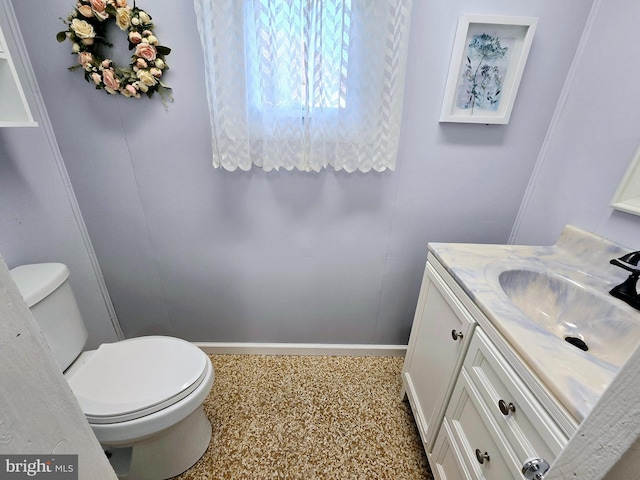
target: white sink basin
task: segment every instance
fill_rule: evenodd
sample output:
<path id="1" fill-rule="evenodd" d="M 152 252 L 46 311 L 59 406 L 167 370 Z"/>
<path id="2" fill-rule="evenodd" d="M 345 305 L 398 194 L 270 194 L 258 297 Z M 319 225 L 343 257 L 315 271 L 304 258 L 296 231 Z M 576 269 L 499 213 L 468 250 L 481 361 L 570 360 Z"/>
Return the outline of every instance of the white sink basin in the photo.
<path id="1" fill-rule="evenodd" d="M 498 276 L 498 284 L 511 303 L 536 325 L 560 339 L 567 341 L 566 348 L 579 348 L 589 355 L 616 367 L 621 367 L 640 343 L 640 315 L 626 307 L 618 300 L 608 296 L 607 292 L 599 293 L 561 276 L 528 269 L 518 268 L 501 272 Z"/>

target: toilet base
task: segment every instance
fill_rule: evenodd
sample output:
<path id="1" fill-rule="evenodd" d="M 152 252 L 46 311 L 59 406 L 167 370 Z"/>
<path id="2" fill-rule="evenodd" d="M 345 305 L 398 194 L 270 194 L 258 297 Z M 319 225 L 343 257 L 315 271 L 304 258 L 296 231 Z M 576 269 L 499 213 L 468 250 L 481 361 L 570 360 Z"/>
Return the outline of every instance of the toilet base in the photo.
<path id="1" fill-rule="evenodd" d="M 164 480 L 180 474 L 193 466 L 202 456 L 208 447 L 212 433 L 211 425 L 202 408 L 201 406 L 185 419 L 155 436 L 129 447 L 102 445 L 106 453 L 110 456 L 109 460 L 119 479 L 124 480 Z"/>

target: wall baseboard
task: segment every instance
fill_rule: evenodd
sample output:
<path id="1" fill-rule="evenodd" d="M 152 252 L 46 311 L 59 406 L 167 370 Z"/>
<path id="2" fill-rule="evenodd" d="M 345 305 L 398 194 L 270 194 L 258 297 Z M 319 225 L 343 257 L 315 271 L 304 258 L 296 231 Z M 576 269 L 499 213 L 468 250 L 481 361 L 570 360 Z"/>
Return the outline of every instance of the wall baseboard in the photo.
<path id="1" fill-rule="evenodd" d="M 391 356 L 404 357 L 407 345 L 382 345 L 360 344 L 316 344 L 294 343 L 238 343 L 216 342 L 192 342 L 207 354 L 243 354 L 266 355 L 307 355 L 330 356 Z"/>

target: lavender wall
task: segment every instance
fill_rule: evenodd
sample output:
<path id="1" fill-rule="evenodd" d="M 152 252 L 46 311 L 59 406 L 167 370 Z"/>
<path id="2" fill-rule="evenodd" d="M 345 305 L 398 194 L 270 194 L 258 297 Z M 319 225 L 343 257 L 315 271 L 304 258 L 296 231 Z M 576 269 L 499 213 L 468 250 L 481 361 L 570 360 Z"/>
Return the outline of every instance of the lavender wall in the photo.
<path id="1" fill-rule="evenodd" d="M 49 115 L 121 325 L 127 337 L 158 332 L 199 341 L 234 341 L 403 344 L 407 341 L 429 241 L 506 242 L 591 7 L 592 0 L 504 0 L 414 1 L 401 149 L 397 172 L 371 173 L 229 172 L 213 170 L 201 53 L 191 2 L 160 0 L 139 4 L 153 15 L 159 40 L 172 48 L 166 81 L 174 88 L 175 102 L 165 109 L 158 99 L 134 101 L 94 91 L 79 74 L 65 70 L 73 62 L 68 46 L 55 43 L 55 34 L 73 5 L 67 0 L 13 0 Z M 541 18 L 510 124 L 504 127 L 437 123 L 457 20 L 464 13 L 523 15 Z"/>
<path id="2" fill-rule="evenodd" d="M 637 94 L 637 79 L 640 74 L 640 65 L 637 61 L 637 23 L 640 18 L 640 3 L 633 0 L 614 0 L 603 2 L 599 0 L 573 70 L 572 76 L 557 112 L 515 226 L 513 238 L 515 243 L 552 244 L 565 224 L 570 223 L 636 249 L 640 249 L 640 217 L 613 210 L 609 205 L 624 174 L 640 143 L 640 98 Z"/>
<path id="3" fill-rule="evenodd" d="M 14 60 L 38 127 L 20 128 L 0 128 L 0 253 L 4 258 L 9 268 L 28 263 L 61 262 L 68 265 L 72 272 L 69 282 L 76 293 L 79 305 L 90 335 L 88 347 L 94 347 L 103 342 L 114 341 L 117 337 L 111 321 L 111 316 L 100 285 L 100 273 L 92 260 L 93 251 L 84 236 L 83 223 L 73 204 L 75 200 L 62 162 L 56 162 L 59 152 L 45 112 L 40 109 L 36 101 L 37 89 L 30 88 L 27 72 L 30 66 L 22 62 L 20 53 L 21 42 L 12 35 L 12 28 L 4 14 L 4 7 L 0 4 L 0 23 Z"/>

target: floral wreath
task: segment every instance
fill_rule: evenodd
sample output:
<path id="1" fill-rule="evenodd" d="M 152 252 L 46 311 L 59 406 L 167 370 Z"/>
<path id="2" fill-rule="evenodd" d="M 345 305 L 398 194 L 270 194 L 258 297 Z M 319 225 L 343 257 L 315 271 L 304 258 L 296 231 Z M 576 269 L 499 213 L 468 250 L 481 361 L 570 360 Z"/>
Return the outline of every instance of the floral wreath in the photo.
<path id="1" fill-rule="evenodd" d="M 142 93 L 150 97 L 157 91 L 165 102 L 167 97 L 172 100 L 169 87 L 159 80 L 169 67 L 163 58 L 171 52 L 170 48 L 159 45 L 157 37 L 153 33 L 153 24 L 149 14 L 135 6 L 127 6 L 127 0 L 78 0 L 74 10 L 64 22 L 68 26 L 67 30 L 58 33 L 56 37 L 60 43 L 68 39 L 73 43 L 72 53 L 78 55 L 78 65 L 71 66 L 69 70 L 83 69 L 86 81 L 95 83 L 96 89 L 103 89 L 110 94 L 120 94 L 126 97 L 140 98 Z M 100 55 L 103 46 L 112 47 L 106 37 L 107 20 L 114 19 L 118 27 L 128 35 L 129 50 L 134 50 L 129 67 L 119 67 L 109 58 Z"/>

